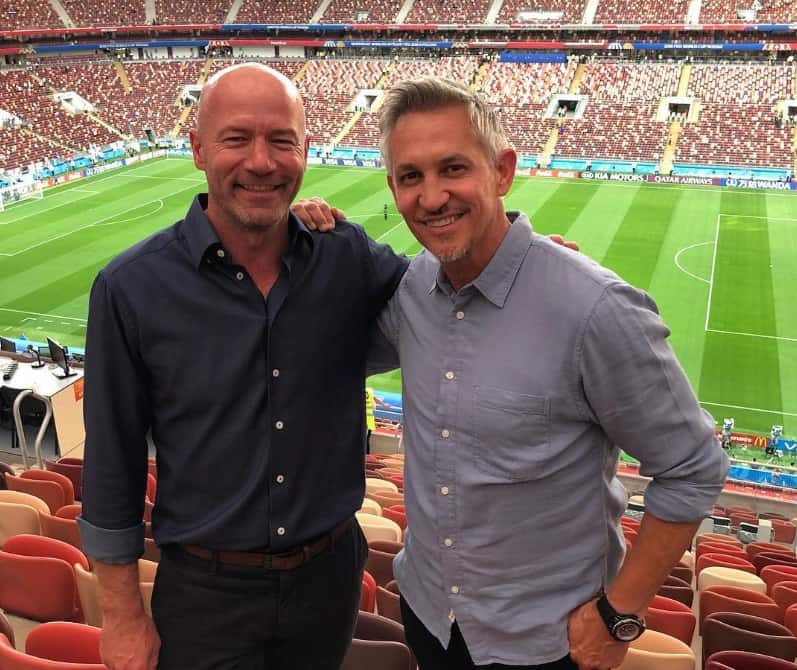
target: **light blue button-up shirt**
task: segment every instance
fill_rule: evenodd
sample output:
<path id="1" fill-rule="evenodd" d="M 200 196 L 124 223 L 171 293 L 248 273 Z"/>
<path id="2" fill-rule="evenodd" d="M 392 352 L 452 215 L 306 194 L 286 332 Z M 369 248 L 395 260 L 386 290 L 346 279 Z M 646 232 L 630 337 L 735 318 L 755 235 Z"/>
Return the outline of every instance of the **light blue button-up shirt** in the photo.
<path id="1" fill-rule="evenodd" d="M 641 474 L 653 477 L 646 494 L 646 509 L 662 520 L 678 522 L 697 521 L 710 511 L 724 480 L 728 463 L 714 436 L 714 423 L 700 406 L 667 341 L 668 333 L 651 298 L 592 261 L 533 233 L 527 217 L 517 216 L 492 260 L 476 280 L 454 292 L 434 257 L 426 251 L 415 258 L 380 320 L 371 359 L 388 359 L 398 351 L 403 377 L 405 468 L 405 500 L 409 529 L 394 568 L 404 598 L 431 632 L 447 647 L 454 616 L 476 664 L 540 665 L 568 654 L 567 615 L 615 577 L 625 553 L 619 521 L 627 499 L 616 474 L 619 447 L 641 460 Z"/>

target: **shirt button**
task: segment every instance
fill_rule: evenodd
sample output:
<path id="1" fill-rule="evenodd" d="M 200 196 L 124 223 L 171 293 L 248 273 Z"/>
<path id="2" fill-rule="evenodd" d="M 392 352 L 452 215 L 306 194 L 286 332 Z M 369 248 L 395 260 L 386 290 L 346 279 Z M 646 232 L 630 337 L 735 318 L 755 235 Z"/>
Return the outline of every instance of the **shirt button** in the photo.
<path id="1" fill-rule="evenodd" d="M 278 378 L 280 374 L 280 370 L 276 368 L 272 370 L 272 376 L 276 378 L 277 376 Z"/>
<path id="2" fill-rule="evenodd" d="M 444 438 L 448 438 L 450 435 L 450 431 L 447 429 L 443 429 L 441 432 L 441 436 Z"/>
<path id="3" fill-rule="evenodd" d="M 462 311 L 457 311 L 455 316 L 456 316 L 457 319 L 460 320 L 464 319 L 465 313 Z"/>
<path id="4" fill-rule="evenodd" d="M 276 532 L 279 536 L 283 536 L 285 533 L 286 532 L 284 527 L 278 527 Z"/>
<path id="5" fill-rule="evenodd" d="M 284 475 L 280 474 L 279 473 L 276 477 L 276 481 L 279 485 L 280 484 L 284 483 L 285 479 Z"/>
<path id="6" fill-rule="evenodd" d="M 275 422 L 275 426 L 277 430 L 282 430 L 284 427 L 284 425 L 283 421 L 279 420 Z"/>
<path id="7" fill-rule="evenodd" d="M 445 378 L 448 380 L 453 380 L 455 376 L 454 372 L 452 371 L 447 371 L 445 374 Z"/>
<path id="8" fill-rule="evenodd" d="M 225 251 L 222 249 L 218 249 L 216 253 L 219 258 L 224 258 L 225 256 Z"/>
<path id="9" fill-rule="evenodd" d="M 448 495 L 449 493 L 449 488 L 446 486 L 442 486 L 440 490 L 442 495 Z"/>
<path id="10" fill-rule="evenodd" d="M 244 274 L 240 271 L 236 273 L 236 277 L 239 281 L 243 280 L 244 276 Z"/>
<path id="11" fill-rule="evenodd" d="M 450 538 L 445 538 L 444 543 L 446 547 L 451 547 L 453 544 L 453 540 Z"/>
<path id="12" fill-rule="evenodd" d="M 456 585 L 452 585 L 450 588 L 451 593 L 454 594 L 458 594 L 460 590 L 460 588 Z"/>

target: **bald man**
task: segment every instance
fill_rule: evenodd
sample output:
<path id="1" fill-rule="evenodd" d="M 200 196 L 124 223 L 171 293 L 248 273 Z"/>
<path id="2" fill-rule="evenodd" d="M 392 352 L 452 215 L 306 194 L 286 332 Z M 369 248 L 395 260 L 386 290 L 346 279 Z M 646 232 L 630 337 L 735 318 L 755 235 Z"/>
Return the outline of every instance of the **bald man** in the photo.
<path id="1" fill-rule="evenodd" d="M 370 241 L 359 227 L 343 222 L 333 234 L 310 233 L 289 211 L 305 172 L 308 143 L 301 97 L 287 78 L 259 64 L 241 64 L 219 72 L 204 87 L 196 128 L 190 134 L 194 162 L 207 176 L 208 193 L 196 196 L 185 218 L 121 254 L 99 273 L 92 288 L 88 324 L 85 399 L 86 444 L 81 530 L 85 552 L 95 560 L 104 622 L 101 649 L 103 660 L 111 670 L 234 668 L 338 669 L 352 636 L 367 545 L 354 516 L 363 499 L 365 355 L 369 325 L 394 291 L 407 265 L 386 247 Z M 137 560 L 144 552 L 148 433 L 156 446 L 158 482 L 151 532 L 162 553 L 152 600 L 153 623 L 146 615 L 139 592 Z M 317 346 L 320 332 L 330 346 Z"/>

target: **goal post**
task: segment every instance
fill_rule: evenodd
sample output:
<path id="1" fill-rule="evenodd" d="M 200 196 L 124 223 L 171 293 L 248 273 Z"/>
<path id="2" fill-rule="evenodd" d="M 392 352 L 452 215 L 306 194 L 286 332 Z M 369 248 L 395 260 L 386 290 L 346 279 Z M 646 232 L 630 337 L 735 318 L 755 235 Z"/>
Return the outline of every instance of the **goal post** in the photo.
<path id="1" fill-rule="evenodd" d="M 0 187 L 0 211 L 3 211 L 9 207 L 18 203 L 28 200 L 41 200 L 44 196 L 44 192 L 41 180 L 35 180 L 26 182 L 18 182 Z"/>

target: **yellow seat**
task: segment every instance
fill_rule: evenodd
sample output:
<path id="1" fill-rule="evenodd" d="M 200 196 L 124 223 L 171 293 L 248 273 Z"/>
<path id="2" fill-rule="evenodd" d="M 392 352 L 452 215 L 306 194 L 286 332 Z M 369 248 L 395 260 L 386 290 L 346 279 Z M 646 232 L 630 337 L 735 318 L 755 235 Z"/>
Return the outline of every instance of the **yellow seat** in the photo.
<path id="1" fill-rule="evenodd" d="M 382 510 L 381 505 L 377 502 L 371 499 L 366 497 L 363 501 L 360 511 L 364 512 L 378 516 L 382 516 Z"/>
<path id="2" fill-rule="evenodd" d="M 361 527 L 366 538 L 370 542 L 376 540 L 386 540 L 402 542 L 402 531 L 400 526 L 395 522 L 382 516 L 378 516 L 364 512 L 357 512 L 355 515 Z"/>
<path id="3" fill-rule="evenodd" d="M 393 483 L 386 480 L 374 478 L 366 478 L 365 483 L 366 493 L 373 492 L 387 491 L 388 492 L 398 493 L 398 487 Z"/>
<path id="4" fill-rule="evenodd" d="M 41 534 L 39 518 L 39 512 L 28 505 L 8 502 L 0 502 L 0 546 L 10 537 L 21 534 L 30 534 L 37 535 Z"/>
<path id="5" fill-rule="evenodd" d="M 50 509 L 47 503 L 40 498 L 31 494 L 25 492 L 13 490 L 0 490 L 0 502 L 4 502 L 28 505 L 38 511 L 48 514 L 50 513 Z"/>
<path id="6" fill-rule="evenodd" d="M 698 576 L 697 581 L 698 593 L 711 586 L 720 585 L 735 586 L 766 594 L 767 590 L 766 584 L 761 578 L 754 574 L 741 570 L 718 566 L 710 566 L 703 569 Z"/>
<path id="7" fill-rule="evenodd" d="M 627 654 L 622 664 L 615 670 L 695 670 L 695 654 L 690 647 L 681 641 L 671 636 L 655 631 L 647 630 L 636 640 L 631 643 Z"/>

